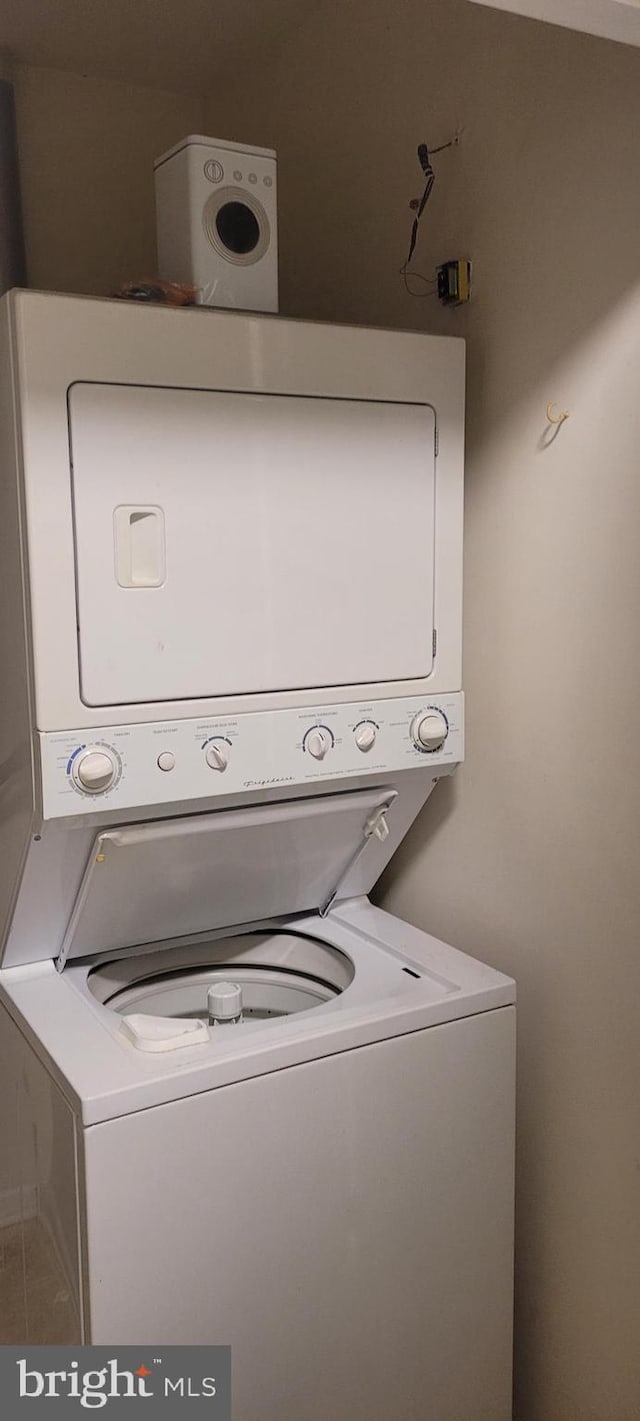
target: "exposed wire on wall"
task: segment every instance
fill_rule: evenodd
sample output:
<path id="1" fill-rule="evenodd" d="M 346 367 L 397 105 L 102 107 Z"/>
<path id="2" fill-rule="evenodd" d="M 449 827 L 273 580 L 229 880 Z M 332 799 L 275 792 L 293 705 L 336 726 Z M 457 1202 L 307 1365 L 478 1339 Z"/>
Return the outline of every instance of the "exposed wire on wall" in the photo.
<path id="1" fill-rule="evenodd" d="M 434 187 L 436 174 L 431 161 L 432 157 L 459 144 L 461 135 L 458 130 L 451 140 L 430 150 L 426 143 L 419 144 L 417 150 L 418 159 L 425 178 L 425 186 L 421 197 L 412 199 L 409 204 L 410 208 L 415 214 L 411 230 L 408 253 L 404 263 L 400 270 L 406 290 L 410 295 L 421 298 L 438 295 L 437 280 L 436 276 L 430 277 L 414 270 L 408 270 L 413 257 L 418 237 L 420 222 Z M 420 282 L 425 289 L 417 290 L 409 282 Z"/>

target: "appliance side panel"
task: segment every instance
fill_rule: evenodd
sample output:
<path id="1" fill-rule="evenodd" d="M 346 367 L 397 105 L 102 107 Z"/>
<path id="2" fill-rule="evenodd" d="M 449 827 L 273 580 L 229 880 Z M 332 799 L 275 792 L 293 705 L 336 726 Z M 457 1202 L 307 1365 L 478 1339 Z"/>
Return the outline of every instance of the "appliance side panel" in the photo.
<path id="1" fill-rule="evenodd" d="M 0 1128 L 3 1144 L 0 1168 L 0 1251 L 4 1261 L 0 1273 L 0 1343 L 73 1344 L 81 1341 L 78 1224 L 75 1154 L 75 1121 L 70 1107 L 5 1010 L 0 1005 L 0 1068 L 3 1087 L 0 1097 Z"/>
<path id="2" fill-rule="evenodd" d="M 21 525 L 19 459 L 12 350 L 12 335 L 9 304 L 5 301 L 0 309 L 0 566 L 2 570 L 2 593 L 0 597 L 0 665 L 2 669 L 2 693 L 0 699 L 0 961 L 10 923 L 29 838 L 33 809 L 33 774 L 30 726 L 29 665 Z"/>
<path id="3" fill-rule="evenodd" d="M 434 1416 L 440 1421 L 508 1421 L 511 1415 L 511 1361 L 515 1011 L 509 1007 L 342 1054 L 98 1125 L 85 1130 L 88 1283 L 90 1292 L 91 1340 L 96 1343 L 230 1343 L 234 1360 L 234 1421 L 279 1421 L 283 1415 L 306 1421 L 387 1421 L 390 1411 L 408 1421 Z"/>
<path id="4" fill-rule="evenodd" d="M 24 1243 L 24 1235 L 28 1219 L 34 1218 L 37 1212 L 37 1197 L 34 1183 L 23 1180 L 22 1157 L 20 1145 L 19 1104 L 22 1069 L 22 1038 L 4 1009 L 0 1007 L 0 1067 L 2 1086 L 0 1093 L 0 1137 L 2 1144 L 0 1161 L 0 1345 L 19 1344 L 27 1338 Z"/>
<path id="5" fill-rule="evenodd" d="M 192 283 L 194 278 L 193 258 L 190 246 L 189 202 L 190 197 L 185 149 L 155 169 L 155 187 L 158 269 L 162 279 L 179 282 Z"/>
<path id="6" fill-rule="evenodd" d="M 463 342 L 458 342 L 453 353 L 452 368 L 446 386 L 440 390 L 436 411 L 438 455 L 436 461 L 434 604 L 435 660 L 432 674 L 434 686 L 441 685 L 451 691 L 462 688 L 463 565 L 466 352 Z"/>

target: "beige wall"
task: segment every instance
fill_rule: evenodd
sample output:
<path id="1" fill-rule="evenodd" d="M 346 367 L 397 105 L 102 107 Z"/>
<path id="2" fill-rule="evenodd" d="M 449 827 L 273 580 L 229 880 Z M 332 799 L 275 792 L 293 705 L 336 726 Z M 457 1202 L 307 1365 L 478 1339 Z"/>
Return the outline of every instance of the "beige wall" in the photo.
<path id="1" fill-rule="evenodd" d="M 640 323 L 638 135 L 640 128 L 640 53 L 452 0 L 354 0 L 309 6 L 308 22 L 283 46 L 280 61 L 251 76 L 234 71 L 201 111 L 197 100 L 41 71 L 21 71 L 18 98 L 31 277 L 34 283 L 104 293 L 123 277 L 146 273 L 153 255 L 152 157 L 181 133 L 204 125 L 219 135 L 279 146 L 283 309 L 290 313 L 465 333 L 470 338 L 466 574 L 467 763 L 452 785 L 441 786 L 385 879 L 385 905 L 517 976 L 520 998 L 517 1332 L 518 1417 L 525 1421 L 637 1421 L 639 1409 L 640 1261 L 639 971 L 640 963 L 640 650 Z M 459 123 L 465 129 L 461 148 L 438 159 L 438 182 L 420 243 L 421 266 L 459 252 L 474 258 L 476 286 L 471 309 L 453 314 L 405 295 L 398 275 L 408 236 L 407 198 L 419 191 L 416 143 L 444 141 Z M 545 450 L 545 406 L 554 398 L 572 417 Z"/>
<path id="2" fill-rule="evenodd" d="M 48 69 L 17 65 L 14 74 L 29 282 L 34 287 L 107 295 L 122 282 L 156 275 L 153 159 L 188 131 L 200 131 L 204 109 L 200 97 L 166 92 Z"/>
<path id="3" fill-rule="evenodd" d="M 517 976 L 520 1002 L 517 1323 L 518 1416 L 523 1421 L 633 1421 L 640 1415 L 640 1112 L 640 980 L 640 306 L 638 136 L 640 129 L 640 53 L 450 0 L 399 0 L 375 6 L 356 0 L 317 18 L 251 96 L 218 93 L 208 121 L 241 137 L 277 143 L 280 155 L 283 307 L 306 315 L 462 331 L 469 337 L 469 388 L 465 679 L 468 696 L 468 761 L 452 785 L 440 787 L 388 874 L 381 893 L 386 906 Z M 407 197 L 417 191 L 416 142 L 442 142 L 458 124 L 465 126 L 461 148 L 438 159 L 438 181 L 420 245 L 421 265 L 461 252 L 475 261 L 476 293 L 468 313 L 447 314 L 405 296 L 398 276 L 407 237 Z M 551 447 L 543 449 L 546 404 L 553 399 L 572 413 Z"/>

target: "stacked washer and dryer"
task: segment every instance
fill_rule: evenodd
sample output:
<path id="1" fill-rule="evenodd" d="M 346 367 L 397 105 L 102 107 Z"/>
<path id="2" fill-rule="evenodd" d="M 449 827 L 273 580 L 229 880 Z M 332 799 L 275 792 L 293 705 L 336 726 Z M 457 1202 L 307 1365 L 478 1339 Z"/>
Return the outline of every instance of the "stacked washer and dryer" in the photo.
<path id="1" fill-rule="evenodd" d="M 462 760 L 461 628 L 464 347 L 456 339 L 314 324 L 222 311 L 180 310 L 17 292 L 2 301 L 0 346 L 4 597 L 0 613 L 3 668 L 0 912 L 0 1045 L 10 1138 L 3 1181 L 26 1231 L 36 1222 L 53 1246 L 71 1303 L 66 1337 L 46 1336 L 33 1305 L 41 1279 L 24 1249 L 25 1341 L 232 1344 L 235 1421 L 419 1421 L 505 1421 L 510 1414 L 515 1007 L 513 982 L 372 905 L 368 895 L 434 788 Z"/>

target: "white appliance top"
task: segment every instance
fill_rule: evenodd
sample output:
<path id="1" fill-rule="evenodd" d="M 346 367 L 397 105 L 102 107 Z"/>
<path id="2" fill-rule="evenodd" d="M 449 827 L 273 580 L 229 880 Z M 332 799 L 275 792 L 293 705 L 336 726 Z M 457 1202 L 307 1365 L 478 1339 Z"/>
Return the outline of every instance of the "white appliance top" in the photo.
<path id="1" fill-rule="evenodd" d="M 510 1005 L 515 1001 L 515 985 L 510 979 L 373 906 L 365 899 L 352 899 L 332 909 L 327 917 L 299 916 L 272 924 L 276 931 L 306 935 L 341 952 L 352 968 L 352 980 L 339 995 L 312 1010 L 262 1023 L 246 1035 L 229 1028 L 196 1045 L 157 1056 L 136 1049 L 122 1031 L 122 1017 L 94 997 L 87 983 L 91 964 L 73 964 L 60 975 L 51 962 L 0 972 L 0 998 L 37 1050 L 86 1126 L 266 1073 Z"/>
<path id="2" fill-rule="evenodd" d="M 255 156 L 276 159 L 276 150 L 225 140 L 216 139 L 201 135 L 188 135 L 154 161 L 154 169 L 158 167 L 186 147 L 197 145 L 202 147 L 228 151 L 236 153 L 245 153 Z"/>

